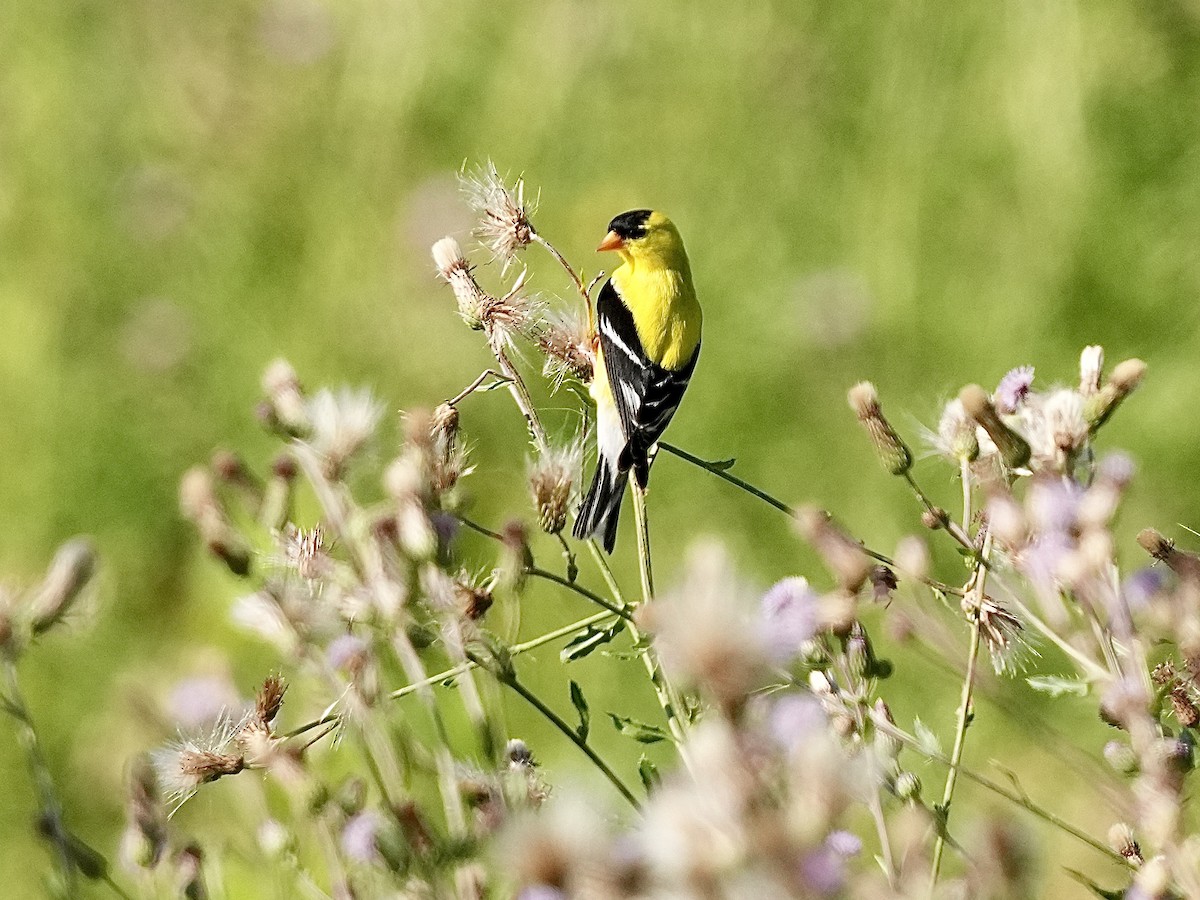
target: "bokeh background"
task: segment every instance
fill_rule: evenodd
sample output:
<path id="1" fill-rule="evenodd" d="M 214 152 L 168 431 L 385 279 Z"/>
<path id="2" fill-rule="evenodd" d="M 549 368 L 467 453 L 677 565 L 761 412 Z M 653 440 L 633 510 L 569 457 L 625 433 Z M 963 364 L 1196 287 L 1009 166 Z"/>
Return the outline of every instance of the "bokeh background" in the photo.
<path id="1" fill-rule="evenodd" d="M 120 780 L 128 757 L 165 736 L 149 714 L 184 678 L 229 677 L 246 694 L 277 657 L 228 623 L 239 584 L 204 556 L 176 509 L 179 474 L 223 445 L 262 465 L 273 448 L 252 417 L 264 364 L 285 355 L 308 384 L 371 384 L 392 411 L 433 404 L 457 392 L 489 362 L 478 336 L 464 329 L 428 258 L 431 241 L 470 229 L 454 173 L 489 158 L 542 193 L 535 224 L 590 274 L 605 262 L 591 253 L 612 214 L 647 204 L 669 211 L 685 234 L 706 313 L 705 354 L 670 439 L 704 457 L 738 457 L 736 472 L 789 500 L 822 503 L 880 550 L 918 526 L 911 498 L 878 468 L 843 399 L 849 384 L 873 378 L 894 418 L 913 439 L 964 381 L 992 384 L 1011 366 L 1035 363 L 1041 383 L 1074 380 L 1079 349 L 1091 342 L 1150 363 L 1148 383 L 1105 430 L 1104 444 L 1129 448 L 1143 469 L 1121 523 L 1121 552 L 1140 564 L 1130 536 L 1149 523 L 1191 542 L 1177 523 L 1198 525 L 1197 361 L 1200 350 L 1200 6 L 1192 0 L 970 4 L 644 3 L 237 0 L 192 3 L 7 0 L 0 44 L 0 569 L 17 584 L 34 580 L 59 541 L 80 531 L 95 535 L 104 561 L 103 587 L 90 620 L 47 639 L 21 669 L 73 827 L 110 854 L 122 824 Z M 1001 758 L 1033 796 L 1101 836 L 1113 818 L 1094 759 L 1106 734 L 1079 703 L 1045 701 L 1018 681 L 1003 684 L 1004 710 L 982 698 L 966 761 L 983 772 Z M 674 459 L 660 460 L 652 496 L 658 578 L 667 587 L 697 535 L 723 539 L 750 585 L 819 571 L 782 516 Z M 526 513 L 522 425 L 501 392 L 469 401 L 463 419 L 475 449 L 474 514 L 491 525 Z M 35 896 L 46 853 L 31 835 L 32 793 L 10 727 L 0 725 L 0 879 L 8 896 Z M 883 643 L 897 670 L 886 690 L 902 725 L 918 714 L 949 743 L 962 656 L 943 662 Z M 597 656 L 564 673 L 552 648 L 529 663 L 531 679 L 566 711 L 566 678 L 588 683 L 593 707 L 652 717 L 657 709 L 635 666 Z M 193 801 L 176 821 L 237 856 L 253 817 L 222 784 Z M 1038 830 L 1047 897 L 1074 890 L 1064 866 L 1112 876 L 1087 850 Z M 580 770 L 574 750 L 514 705 L 509 724 L 532 743 L 553 781 Z M 523 600 L 522 637 L 586 613 L 575 598 L 536 586 Z M 917 473 L 948 504 L 957 492 L 950 471 L 927 459 Z M 597 737 L 630 774 L 639 749 L 596 726 Z M 570 298 L 560 274 L 532 257 L 534 286 Z M 629 537 L 616 555 L 622 577 L 637 585 Z M 963 783 L 959 810 L 995 803 Z M 1062 661 L 1046 650 L 1033 671 L 1062 671 Z M 926 768 L 927 792 L 939 790 L 941 770 Z M 467 542 L 463 552 L 485 562 L 489 548 Z M 263 896 L 247 881 L 229 896 Z"/>

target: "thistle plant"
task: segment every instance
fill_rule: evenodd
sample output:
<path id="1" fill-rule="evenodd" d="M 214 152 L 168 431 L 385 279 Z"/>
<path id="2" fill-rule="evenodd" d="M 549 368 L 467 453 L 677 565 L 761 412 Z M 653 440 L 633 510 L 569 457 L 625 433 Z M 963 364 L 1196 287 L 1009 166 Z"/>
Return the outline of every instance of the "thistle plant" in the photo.
<path id="1" fill-rule="evenodd" d="M 888 553 L 863 541 L 816 497 L 793 505 L 739 477 L 729 461 L 710 461 L 665 442 L 658 449 L 741 492 L 767 516 L 786 515 L 821 565 L 760 589 L 717 540 L 696 535 L 678 580 L 654 591 L 649 537 L 652 503 L 638 509 L 640 591 L 630 591 L 595 544 L 570 538 L 590 414 L 577 400 L 593 373 L 590 284 L 538 229 L 522 182 L 510 187 L 490 164 L 464 178 L 484 255 L 499 265 L 479 268 L 452 237 L 433 245 L 434 271 L 492 357 L 485 372 L 459 372 L 461 391 L 398 415 L 366 388 L 309 388 L 285 360 L 267 366 L 257 417 L 279 444 L 265 457 L 222 451 L 182 475 L 179 506 L 212 557 L 242 584 L 226 613 L 276 652 L 247 702 L 231 700 L 130 763 L 120 873 L 69 830 L 16 679 L 16 661 L 67 615 L 91 574 L 95 558 L 86 542 L 65 545 L 40 587 L 2 596 L 0 628 L 6 674 L 5 709 L 20 725 L 62 896 L 86 878 L 104 879 L 119 896 L 220 893 L 223 866 L 202 822 L 185 835 L 175 814 L 197 794 L 239 785 L 260 812 L 253 844 L 290 894 L 319 896 L 518 897 L 1026 897 L 1037 891 L 1029 872 L 1047 832 L 1080 844 L 1096 865 L 1073 876 L 1101 896 L 1200 897 L 1200 843 L 1186 811 L 1200 694 L 1200 558 L 1148 526 L 1125 548 L 1113 528 L 1136 472 L 1132 457 L 1103 447 L 1104 427 L 1147 374 L 1139 359 L 1106 369 L 1100 347 L 1083 350 L 1077 387 L 1039 384 L 1030 365 L 1014 368 L 991 390 L 971 382 L 946 403 L 925 437 L 960 495 L 950 505 L 935 500 L 919 447 L 888 415 L 891 400 L 870 381 L 850 387 L 847 401 L 882 469 L 914 498 L 905 536 Z M 1102 783 L 1110 801 L 1090 822 L 1076 822 L 1005 770 L 995 774 L 971 734 L 977 717 L 1012 715 L 1019 687 L 1090 711 L 1113 730 L 1094 750 L 1111 770 Z M 477 404 L 506 402 L 528 431 L 525 473 L 500 473 L 529 503 L 502 522 L 478 521 L 469 504 L 475 457 L 493 450 L 470 440 Z M 566 697 L 543 697 L 532 686 L 526 653 L 551 646 L 570 675 L 577 660 L 605 650 L 604 677 L 642 685 L 661 707 L 652 721 L 592 705 L 587 679 L 572 677 Z M 902 645 L 959 678 L 953 709 L 921 711 L 954 719 L 946 734 L 936 735 L 891 692 Z M 559 750 L 511 732 L 501 699 L 507 694 L 544 719 L 549 734 L 599 773 L 605 793 L 550 776 L 537 760 Z M 499 621 L 503 610 L 530 604 L 532 581 L 592 603 L 591 614 L 518 641 Z M 562 272 L 565 297 L 530 293 L 524 255 L 544 252 Z M 606 757 L 599 728 L 666 751 L 633 767 Z M 572 412 L 564 421 L 533 401 L 548 391 Z M 964 805 L 963 783 L 995 801 L 986 810 Z M 1049 740 L 1068 741 L 1043 721 Z"/>

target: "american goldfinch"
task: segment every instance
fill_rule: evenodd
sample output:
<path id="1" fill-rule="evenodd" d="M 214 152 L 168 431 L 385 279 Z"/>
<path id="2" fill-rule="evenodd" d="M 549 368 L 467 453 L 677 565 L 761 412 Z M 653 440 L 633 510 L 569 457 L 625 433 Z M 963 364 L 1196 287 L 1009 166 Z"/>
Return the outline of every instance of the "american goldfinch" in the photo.
<path id="1" fill-rule="evenodd" d="M 601 534 L 605 550 L 613 552 L 621 503 L 631 469 L 639 488 L 645 490 L 649 477 L 650 452 L 676 412 L 697 361 L 701 340 L 702 317 L 684 245 L 675 225 L 661 212 L 642 209 L 624 213 L 613 219 L 598 251 L 617 251 L 622 262 L 601 289 L 596 302 L 595 333 L 598 344 L 594 377 L 589 391 L 597 406 L 597 467 L 590 489 L 582 504 L 572 533 L 581 540 Z"/>

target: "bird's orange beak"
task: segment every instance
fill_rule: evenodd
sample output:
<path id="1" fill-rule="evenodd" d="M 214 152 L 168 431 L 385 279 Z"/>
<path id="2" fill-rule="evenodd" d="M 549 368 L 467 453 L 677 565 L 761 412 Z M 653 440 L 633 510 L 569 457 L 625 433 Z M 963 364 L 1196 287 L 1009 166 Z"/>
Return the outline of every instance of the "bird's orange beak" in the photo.
<path id="1" fill-rule="evenodd" d="M 624 239 L 619 236 L 615 231 L 609 231 L 597 248 L 597 252 L 615 251 L 621 249 L 624 245 Z"/>

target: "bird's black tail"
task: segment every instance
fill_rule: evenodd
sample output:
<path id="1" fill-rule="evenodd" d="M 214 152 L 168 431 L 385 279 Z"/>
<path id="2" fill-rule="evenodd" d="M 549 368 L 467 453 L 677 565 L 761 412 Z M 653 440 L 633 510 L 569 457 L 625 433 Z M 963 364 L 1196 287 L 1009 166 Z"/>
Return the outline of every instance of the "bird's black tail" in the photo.
<path id="1" fill-rule="evenodd" d="M 620 509 L 629 475 L 628 471 L 620 471 L 608 460 L 602 457 L 598 461 L 596 471 L 590 488 L 582 504 L 573 529 L 573 535 L 579 539 L 588 539 L 601 534 L 605 552 L 612 552 L 615 545 Z"/>

